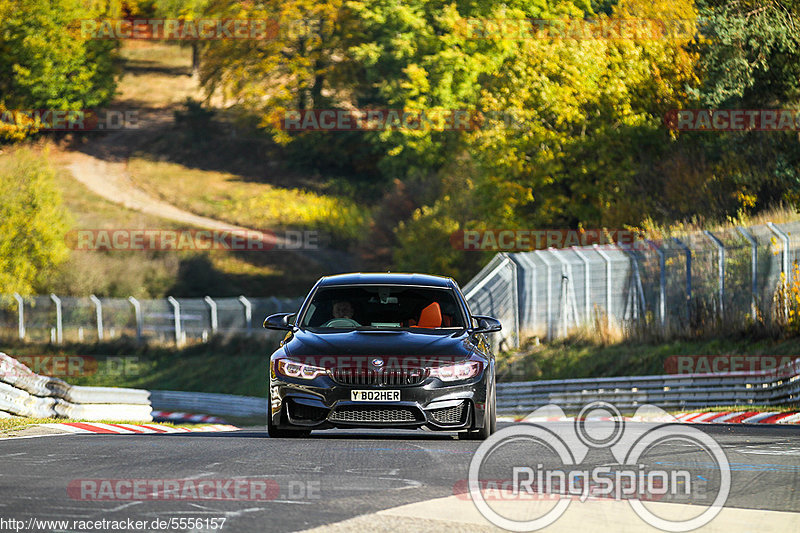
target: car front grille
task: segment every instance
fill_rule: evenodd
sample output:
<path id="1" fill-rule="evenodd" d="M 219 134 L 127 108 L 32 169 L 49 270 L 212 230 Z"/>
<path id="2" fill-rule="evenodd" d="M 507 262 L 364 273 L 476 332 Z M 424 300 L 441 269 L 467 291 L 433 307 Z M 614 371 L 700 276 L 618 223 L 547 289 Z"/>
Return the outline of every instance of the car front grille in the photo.
<path id="1" fill-rule="evenodd" d="M 331 376 L 333 380 L 343 385 L 388 386 L 408 386 L 417 385 L 424 381 L 427 375 L 427 371 L 422 368 L 389 368 L 377 370 L 362 368 L 336 368 L 330 370 Z"/>
<path id="2" fill-rule="evenodd" d="M 335 422 L 349 422 L 356 423 L 360 422 L 381 423 L 393 423 L 416 422 L 418 418 L 413 410 L 406 408 L 377 408 L 355 407 L 343 407 L 337 409 L 330 415 L 329 420 Z"/>
<path id="3" fill-rule="evenodd" d="M 443 425 L 451 425 L 462 424 L 464 421 L 465 403 L 464 402 L 452 407 L 430 410 L 429 414 L 436 423 Z"/>

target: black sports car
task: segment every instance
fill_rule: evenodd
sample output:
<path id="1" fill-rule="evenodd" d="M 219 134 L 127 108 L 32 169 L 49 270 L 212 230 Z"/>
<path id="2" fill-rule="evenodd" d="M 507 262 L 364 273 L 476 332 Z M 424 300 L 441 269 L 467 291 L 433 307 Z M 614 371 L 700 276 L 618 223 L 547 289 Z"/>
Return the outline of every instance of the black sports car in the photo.
<path id="1" fill-rule="evenodd" d="M 282 313 L 268 316 L 263 327 L 289 331 L 270 359 L 268 430 L 271 437 L 304 437 L 314 429 L 366 427 L 371 428 L 428 428 L 433 430 L 458 431 L 461 438 L 486 439 L 496 427 L 495 400 L 495 360 L 485 334 L 501 330 L 500 321 L 490 317 L 472 315 L 458 285 L 453 279 L 429 275 L 384 273 L 368 274 L 357 273 L 323 277 L 315 284 L 297 314 Z"/>

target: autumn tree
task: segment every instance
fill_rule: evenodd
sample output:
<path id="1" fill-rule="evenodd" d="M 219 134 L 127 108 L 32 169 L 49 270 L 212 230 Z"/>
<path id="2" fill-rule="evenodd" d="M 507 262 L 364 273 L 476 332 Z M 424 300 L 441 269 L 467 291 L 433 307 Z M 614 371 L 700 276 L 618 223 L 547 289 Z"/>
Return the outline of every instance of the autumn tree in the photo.
<path id="1" fill-rule="evenodd" d="M 4 158 L 0 166 L 0 294 L 31 294 L 37 286 L 41 285 L 54 268 L 67 258 L 68 252 L 64 238 L 67 227 L 67 215 L 62 207 L 60 193 L 56 184 L 54 171 L 40 155 L 24 149 Z"/>

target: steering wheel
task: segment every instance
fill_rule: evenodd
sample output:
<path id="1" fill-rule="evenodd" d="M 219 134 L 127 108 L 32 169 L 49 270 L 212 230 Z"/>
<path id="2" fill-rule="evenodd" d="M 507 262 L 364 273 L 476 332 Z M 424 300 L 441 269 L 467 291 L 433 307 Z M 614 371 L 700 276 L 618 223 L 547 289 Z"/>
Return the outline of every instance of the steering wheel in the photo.
<path id="1" fill-rule="evenodd" d="M 357 327 L 362 325 L 354 320 L 350 318 L 333 318 L 324 323 L 322 327 Z"/>

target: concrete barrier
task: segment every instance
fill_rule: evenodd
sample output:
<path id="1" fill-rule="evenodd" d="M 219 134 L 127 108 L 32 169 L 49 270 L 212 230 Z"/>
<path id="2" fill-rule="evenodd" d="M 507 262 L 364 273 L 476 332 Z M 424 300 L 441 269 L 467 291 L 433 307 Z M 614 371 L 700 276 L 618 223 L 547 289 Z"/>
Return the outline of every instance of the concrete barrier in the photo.
<path id="1" fill-rule="evenodd" d="M 35 374 L 28 367 L 4 353 L 0 353 L 0 414 L 45 418 L 76 418 L 88 420 L 107 420 L 152 421 L 149 391 L 125 388 L 72 386 L 60 379 Z"/>

